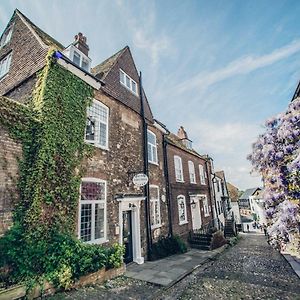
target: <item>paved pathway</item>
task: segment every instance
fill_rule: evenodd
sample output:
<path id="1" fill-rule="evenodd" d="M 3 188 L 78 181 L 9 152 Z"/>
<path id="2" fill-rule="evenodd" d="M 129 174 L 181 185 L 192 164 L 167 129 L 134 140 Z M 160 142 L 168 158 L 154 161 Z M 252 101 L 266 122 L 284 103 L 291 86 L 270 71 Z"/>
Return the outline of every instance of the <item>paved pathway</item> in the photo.
<path id="1" fill-rule="evenodd" d="M 219 259 L 196 270 L 172 287 L 155 298 L 158 299 L 171 300 L 176 299 L 216 299 L 220 300 L 227 299 L 300 299 L 300 280 L 294 272 L 289 264 L 280 253 L 272 249 L 267 243 L 264 235 L 258 234 L 243 234 L 243 238 L 238 244 L 221 255 Z"/>
<path id="2" fill-rule="evenodd" d="M 205 251 L 193 249 L 184 254 L 176 255 L 152 262 L 148 262 L 148 261 L 141 265 L 133 264 L 127 266 L 127 270 L 125 276 L 135 279 L 142 280 L 151 283 L 158 284 L 164 286 L 168 286 L 173 284 L 196 268 L 200 265 L 212 259 L 217 255 L 224 250 L 224 246 L 220 248 L 212 251 Z"/>

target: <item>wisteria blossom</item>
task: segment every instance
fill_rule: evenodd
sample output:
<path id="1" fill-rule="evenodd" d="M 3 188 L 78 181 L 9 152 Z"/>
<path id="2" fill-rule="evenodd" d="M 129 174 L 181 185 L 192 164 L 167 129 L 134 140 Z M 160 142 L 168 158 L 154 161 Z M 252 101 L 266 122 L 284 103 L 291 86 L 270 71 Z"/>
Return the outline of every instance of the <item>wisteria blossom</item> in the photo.
<path id="1" fill-rule="evenodd" d="M 286 111 L 275 117 L 268 119 L 265 123 L 265 130 L 264 134 L 260 135 L 254 144 L 252 153 L 248 158 L 251 162 L 255 171 L 258 171 L 262 176 L 264 184 L 264 192 L 263 196 L 265 200 L 266 212 L 268 220 L 268 232 L 271 239 L 283 243 L 288 243 L 292 236 L 299 234 L 299 230 L 300 218 L 299 213 L 300 209 L 300 97 L 290 103 Z"/>

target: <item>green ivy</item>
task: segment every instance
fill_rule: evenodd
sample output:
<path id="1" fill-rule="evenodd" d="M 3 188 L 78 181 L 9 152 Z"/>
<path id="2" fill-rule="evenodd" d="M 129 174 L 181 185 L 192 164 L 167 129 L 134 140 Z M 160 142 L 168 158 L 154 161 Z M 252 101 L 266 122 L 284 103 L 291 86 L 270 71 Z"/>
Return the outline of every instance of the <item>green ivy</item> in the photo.
<path id="1" fill-rule="evenodd" d="M 122 261 L 122 247 L 114 247 L 108 250 L 98 246 L 86 245 L 77 240 L 75 236 L 80 183 L 82 171 L 81 161 L 92 153 L 91 147 L 84 142 L 84 135 L 86 120 L 86 110 L 92 99 L 93 90 L 89 85 L 61 66 L 54 59 L 52 50 L 47 57 L 47 64 L 40 73 L 30 104 L 26 106 L 2 97 L 0 102 L 5 104 L 0 110 L 0 118 L 13 137 L 21 141 L 23 148 L 23 157 L 19 165 L 20 174 L 19 185 L 20 200 L 15 208 L 13 217 L 14 225 L 0 241 L 0 268 L 2 268 L 2 276 L 7 281 L 15 282 L 45 277 L 60 286 L 67 288 L 73 280 L 80 275 L 95 271 L 104 266 L 109 267 L 119 266 Z"/>

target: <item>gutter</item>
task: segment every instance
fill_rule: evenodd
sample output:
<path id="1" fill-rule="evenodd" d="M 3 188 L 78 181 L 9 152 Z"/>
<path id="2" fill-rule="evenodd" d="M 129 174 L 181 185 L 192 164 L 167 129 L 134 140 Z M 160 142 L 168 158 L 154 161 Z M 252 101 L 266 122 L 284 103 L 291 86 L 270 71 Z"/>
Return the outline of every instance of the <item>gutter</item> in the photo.
<path id="1" fill-rule="evenodd" d="M 148 181 L 144 188 L 145 205 L 146 223 L 147 249 L 147 253 L 148 259 L 151 259 L 152 247 L 151 223 L 150 218 L 150 202 L 149 195 L 150 197 L 149 183 L 149 179 L 148 146 L 147 124 L 147 123 L 144 111 L 143 93 L 142 82 L 142 74 L 140 71 L 139 82 L 139 86 L 141 106 L 141 115 L 142 119 L 143 135 L 142 133 L 143 141 L 143 156 L 144 168 L 144 172 L 148 177 Z"/>

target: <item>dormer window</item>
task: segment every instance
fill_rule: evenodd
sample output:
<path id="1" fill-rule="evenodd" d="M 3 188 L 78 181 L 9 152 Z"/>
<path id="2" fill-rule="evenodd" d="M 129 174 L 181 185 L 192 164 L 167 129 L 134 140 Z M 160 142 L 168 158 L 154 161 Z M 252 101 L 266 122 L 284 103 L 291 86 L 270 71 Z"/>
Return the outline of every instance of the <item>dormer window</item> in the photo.
<path id="1" fill-rule="evenodd" d="M 128 89 L 133 93 L 136 95 L 138 95 L 137 88 L 137 83 L 128 75 L 122 70 L 120 68 L 120 83 Z"/>
<path id="2" fill-rule="evenodd" d="M 12 34 L 12 27 L 8 28 L 3 34 L 0 42 L 0 48 L 4 46 L 10 41 Z"/>
<path id="3" fill-rule="evenodd" d="M 66 56 L 76 65 L 84 70 L 88 72 L 90 72 L 91 63 L 91 59 L 82 52 L 76 47 L 73 45 L 68 46 L 63 52 L 65 56 Z"/>
<path id="4" fill-rule="evenodd" d="M 192 150 L 192 141 L 188 139 L 183 139 L 182 141 L 185 146 L 189 149 Z"/>

